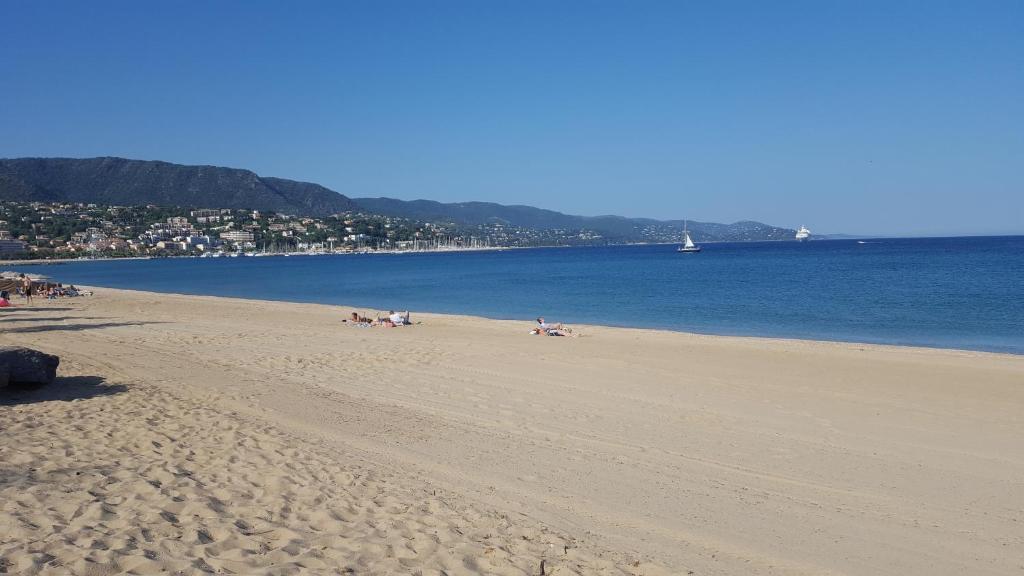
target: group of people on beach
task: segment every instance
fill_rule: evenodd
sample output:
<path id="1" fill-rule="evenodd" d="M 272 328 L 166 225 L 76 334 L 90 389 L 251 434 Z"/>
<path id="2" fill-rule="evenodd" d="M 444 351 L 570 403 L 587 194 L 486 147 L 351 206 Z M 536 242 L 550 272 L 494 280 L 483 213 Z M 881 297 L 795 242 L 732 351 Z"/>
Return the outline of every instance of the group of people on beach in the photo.
<path id="1" fill-rule="evenodd" d="M 378 314 L 376 320 L 355 311 L 342 321 L 358 327 L 372 327 L 376 326 L 391 327 L 407 326 L 412 324 L 409 311 L 399 312 L 392 310 L 385 316 Z M 553 324 L 547 323 L 543 317 L 538 317 L 536 326 L 529 333 L 533 335 L 552 336 L 577 336 L 572 329 L 561 323 Z"/>
<path id="2" fill-rule="evenodd" d="M 43 297 L 49 300 L 65 297 L 75 297 L 89 294 L 81 291 L 73 285 L 65 286 L 61 283 L 38 282 L 23 273 L 18 276 L 14 289 L 15 294 L 25 299 L 27 304 L 32 304 L 35 296 Z M 6 289 L 0 291 L 0 308 L 13 306 L 11 299 L 12 293 Z"/>
<path id="3" fill-rule="evenodd" d="M 410 311 L 398 312 L 390 310 L 387 316 L 378 315 L 376 320 L 363 316 L 357 312 L 353 311 L 349 318 L 342 321 L 351 323 L 359 327 L 371 327 L 375 326 L 390 327 L 396 327 L 412 325 Z"/>

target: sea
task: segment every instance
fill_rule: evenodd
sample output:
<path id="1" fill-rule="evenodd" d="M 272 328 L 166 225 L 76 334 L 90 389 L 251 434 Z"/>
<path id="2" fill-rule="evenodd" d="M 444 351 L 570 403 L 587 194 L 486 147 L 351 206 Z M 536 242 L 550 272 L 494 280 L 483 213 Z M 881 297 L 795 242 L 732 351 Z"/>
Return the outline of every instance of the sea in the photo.
<path id="1" fill-rule="evenodd" d="M 700 254 L 679 254 L 675 245 L 644 245 L 390 254 L 76 261 L 58 265 L 18 266 L 18 270 L 44 274 L 62 283 L 173 293 L 334 304 L 364 311 L 389 309 L 462 314 L 529 322 L 542 315 L 550 322 L 650 328 L 709 334 L 821 340 L 947 348 L 1024 354 L 1024 236 L 721 243 L 704 244 Z"/>

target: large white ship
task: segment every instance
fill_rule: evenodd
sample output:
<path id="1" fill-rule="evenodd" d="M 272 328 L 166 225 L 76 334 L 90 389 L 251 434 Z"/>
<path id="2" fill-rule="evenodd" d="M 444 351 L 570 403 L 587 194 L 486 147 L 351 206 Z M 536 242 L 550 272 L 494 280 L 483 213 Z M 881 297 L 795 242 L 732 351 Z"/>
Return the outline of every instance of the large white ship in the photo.
<path id="1" fill-rule="evenodd" d="M 797 231 L 795 236 L 796 240 L 803 242 L 808 240 L 811 235 L 811 231 L 802 225 L 798 231 Z"/>

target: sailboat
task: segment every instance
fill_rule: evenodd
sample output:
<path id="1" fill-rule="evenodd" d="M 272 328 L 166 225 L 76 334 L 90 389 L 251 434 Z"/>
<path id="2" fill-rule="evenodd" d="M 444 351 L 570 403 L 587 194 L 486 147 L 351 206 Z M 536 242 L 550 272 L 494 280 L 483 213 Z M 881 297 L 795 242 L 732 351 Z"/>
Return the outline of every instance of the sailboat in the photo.
<path id="1" fill-rule="evenodd" d="M 684 253 L 697 253 L 701 251 L 700 246 L 695 245 L 688 233 L 687 223 L 684 220 L 683 243 L 677 250 L 677 252 Z"/>

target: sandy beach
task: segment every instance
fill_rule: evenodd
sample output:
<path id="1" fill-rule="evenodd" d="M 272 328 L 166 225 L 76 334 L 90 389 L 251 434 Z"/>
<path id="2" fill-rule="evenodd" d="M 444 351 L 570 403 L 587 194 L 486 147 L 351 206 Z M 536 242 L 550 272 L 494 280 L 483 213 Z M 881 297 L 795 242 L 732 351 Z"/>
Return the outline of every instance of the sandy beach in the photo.
<path id="1" fill-rule="evenodd" d="M 47 389 L 0 392 L 0 574 L 81 574 L 237 573 L 478 574 L 1022 574 L 1024 562 L 1024 356 L 819 342 L 718 337 L 622 328 L 577 327 L 578 338 L 529 337 L 530 323 L 412 313 L 419 326 L 361 329 L 342 322 L 352 308 L 95 289 L 96 295 L 1 310 L 0 344 L 32 346 L 62 356 L 59 381 Z"/>

